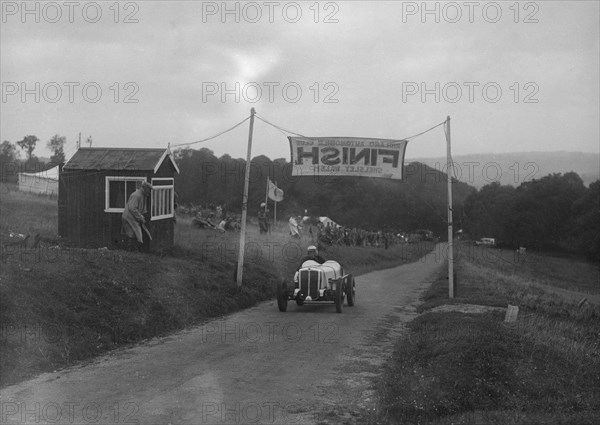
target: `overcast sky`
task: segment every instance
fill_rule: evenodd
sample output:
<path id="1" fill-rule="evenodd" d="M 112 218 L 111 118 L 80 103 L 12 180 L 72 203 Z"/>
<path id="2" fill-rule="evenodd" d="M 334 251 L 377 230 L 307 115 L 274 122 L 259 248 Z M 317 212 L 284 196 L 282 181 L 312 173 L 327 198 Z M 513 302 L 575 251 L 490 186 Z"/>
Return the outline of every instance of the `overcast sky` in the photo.
<path id="1" fill-rule="evenodd" d="M 94 146 L 159 147 L 203 139 L 226 129 L 247 117 L 252 106 L 262 117 L 286 129 L 308 136 L 348 136 L 399 139 L 414 135 L 451 117 L 453 154 L 526 151 L 570 151 L 599 152 L 599 2 L 593 1 L 512 2 L 426 3 L 432 13 L 423 14 L 422 2 L 288 2 L 226 3 L 231 13 L 223 14 L 222 2 L 161 1 L 123 2 L 81 2 L 77 4 L 29 2 L 25 13 L 21 2 L 2 2 L 1 35 L 1 139 L 15 142 L 32 133 L 39 138 L 37 156 L 50 156 L 44 144 L 55 134 L 67 136 L 67 153 L 73 153 L 79 131 L 84 140 L 91 134 Z M 286 135 L 259 120 L 255 122 L 253 155 L 290 158 Z M 192 147 L 245 158 L 248 133 L 248 122 L 226 135 Z M 442 127 L 408 143 L 406 157 L 445 156 L 445 142 Z"/>

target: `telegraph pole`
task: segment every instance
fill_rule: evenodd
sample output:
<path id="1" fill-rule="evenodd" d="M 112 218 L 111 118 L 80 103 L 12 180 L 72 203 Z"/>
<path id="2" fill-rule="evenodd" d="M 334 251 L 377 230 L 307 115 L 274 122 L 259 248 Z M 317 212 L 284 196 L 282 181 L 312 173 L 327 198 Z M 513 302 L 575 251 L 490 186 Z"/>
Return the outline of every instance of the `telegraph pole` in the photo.
<path id="1" fill-rule="evenodd" d="M 242 283 L 243 266 L 244 260 L 245 238 L 247 214 L 248 194 L 249 180 L 250 174 L 251 152 L 255 109 L 251 107 L 251 114 L 250 119 L 247 152 L 247 156 L 245 172 L 244 189 L 243 195 L 240 239 L 236 281 L 238 287 L 241 287 Z"/>
<path id="2" fill-rule="evenodd" d="M 454 270 L 453 235 L 453 213 L 452 209 L 453 205 L 452 194 L 452 180 L 453 162 L 451 156 L 451 144 L 450 121 L 450 117 L 447 116 L 445 131 L 447 143 L 447 168 L 448 202 L 448 271 L 449 293 L 449 298 L 454 298 Z"/>

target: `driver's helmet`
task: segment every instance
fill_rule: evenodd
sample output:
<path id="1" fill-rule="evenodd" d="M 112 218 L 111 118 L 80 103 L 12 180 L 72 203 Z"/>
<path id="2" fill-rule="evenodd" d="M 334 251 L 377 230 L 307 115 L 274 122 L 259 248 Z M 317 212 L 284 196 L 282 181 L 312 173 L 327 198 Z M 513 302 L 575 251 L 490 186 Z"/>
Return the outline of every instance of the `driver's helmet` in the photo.
<path id="1" fill-rule="evenodd" d="M 316 255 L 318 252 L 317 247 L 313 245 L 309 245 L 307 249 L 307 253 L 311 254 L 311 251 L 314 251 Z"/>

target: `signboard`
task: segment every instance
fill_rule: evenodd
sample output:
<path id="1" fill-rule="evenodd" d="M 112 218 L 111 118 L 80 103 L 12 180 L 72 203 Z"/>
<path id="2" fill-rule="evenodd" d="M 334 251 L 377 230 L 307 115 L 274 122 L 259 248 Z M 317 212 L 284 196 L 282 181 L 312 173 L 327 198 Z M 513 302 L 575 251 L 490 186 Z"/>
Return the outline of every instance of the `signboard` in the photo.
<path id="1" fill-rule="evenodd" d="M 359 176 L 377 178 L 402 179 L 402 173 L 407 140 L 377 139 L 371 138 L 331 137 L 288 137 L 290 144 L 293 176 L 329 175 L 334 176 Z"/>

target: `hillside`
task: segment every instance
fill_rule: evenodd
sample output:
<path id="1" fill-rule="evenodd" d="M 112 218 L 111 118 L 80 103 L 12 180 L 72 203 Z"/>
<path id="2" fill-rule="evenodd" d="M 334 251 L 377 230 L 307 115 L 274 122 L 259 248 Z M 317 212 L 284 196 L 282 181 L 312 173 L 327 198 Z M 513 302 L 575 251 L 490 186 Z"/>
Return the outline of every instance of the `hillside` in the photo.
<path id="1" fill-rule="evenodd" d="M 497 181 L 504 185 L 518 186 L 522 183 L 554 173 L 565 173 L 574 170 L 581 178 L 586 186 L 600 178 L 600 154 L 593 153 L 560 151 L 558 152 L 518 152 L 497 154 L 493 153 L 487 153 L 464 155 L 456 155 L 452 158 L 458 165 L 458 179 L 479 189 L 483 186 L 492 182 Z M 412 159 L 439 170 L 445 170 L 446 157 L 434 157 L 430 158 L 420 158 Z"/>
<path id="2" fill-rule="evenodd" d="M 299 210 L 302 205 L 307 205 L 310 212 L 316 215 L 328 215 L 338 222 L 351 226 L 368 227 L 376 229 L 387 228 L 408 231 L 419 228 L 429 228 L 442 237 L 446 229 L 447 201 L 447 175 L 417 162 L 405 164 L 405 181 L 343 177 L 331 179 L 324 183 L 320 183 L 309 177 L 299 179 L 290 186 L 288 191 L 291 197 L 290 206 L 297 205 Z M 461 209 L 464 202 L 474 189 L 465 183 L 456 182 L 453 186 L 453 199 L 455 208 Z"/>

